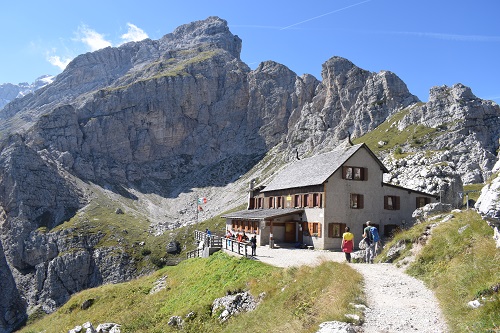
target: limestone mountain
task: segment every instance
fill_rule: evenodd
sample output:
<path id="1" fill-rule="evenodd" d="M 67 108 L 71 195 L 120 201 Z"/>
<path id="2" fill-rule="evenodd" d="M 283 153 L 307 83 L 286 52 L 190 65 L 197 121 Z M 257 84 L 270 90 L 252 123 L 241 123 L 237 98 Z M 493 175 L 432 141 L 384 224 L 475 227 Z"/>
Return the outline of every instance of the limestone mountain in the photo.
<path id="1" fill-rule="evenodd" d="M 50 313 L 64 303 L 72 293 L 104 283 L 124 281 L 155 268 L 145 265 L 136 255 L 140 244 L 184 224 L 196 222 L 196 198 L 201 194 L 209 198 L 201 218 L 213 216 L 244 203 L 249 180 L 256 178 L 264 184 L 280 168 L 298 156 L 308 156 L 329 150 L 350 138 L 369 141 L 376 137 L 377 152 L 392 171 L 388 176 L 394 183 L 434 192 L 447 191 L 445 197 L 453 202 L 463 183 L 481 182 L 490 175 L 498 145 L 500 109 L 495 103 L 478 99 L 464 86 L 432 88 L 429 103 L 423 103 L 410 93 L 402 80 L 389 71 L 374 73 L 361 69 L 346 59 L 334 56 L 323 64 L 321 81 L 308 74 L 299 76 L 283 65 L 268 60 L 252 71 L 240 58 L 242 40 L 230 32 L 226 21 L 216 17 L 183 25 L 158 40 L 144 40 L 77 56 L 52 83 L 6 105 L 0 113 L 0 267 L 2 296 L 0 300 L 0 332 L 10 332 L 37 308 Z M 131 221 L 139 236 L 133 240 L 131 230 L 107 223 Z M 97 214 L 105 209 L 125 213 L 111 217 Z"/>
<path id="2" fill-rule="evenodd" d="M 31 83 L 23 82 L 18 84 L 6 83 L 0 84 L 0 110 L 7 104 L 16 98 L 20 98 L 30 93 L 47 85 L 53 82 L 54 76 L 48 75 L 43 75 L 35 80 L 35 82 Z"/>

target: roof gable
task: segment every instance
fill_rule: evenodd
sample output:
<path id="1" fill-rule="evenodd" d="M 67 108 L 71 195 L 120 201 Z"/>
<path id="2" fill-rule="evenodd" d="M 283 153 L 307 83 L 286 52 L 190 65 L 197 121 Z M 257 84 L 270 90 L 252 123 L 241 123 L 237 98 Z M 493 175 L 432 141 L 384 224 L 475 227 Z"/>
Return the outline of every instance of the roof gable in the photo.
<path id="1" fill-rule="evenodd" d="M 262 191 L 263 192 L 292 188 L 323 184 L 327 179 L 353 155 L 360 149 L 365 148 L 370 154 L 380 165 L 383 171 L 387 173 L 387 170 L 380 161 L 364 143 L 346 147 L 340 147 L 327 153 L 317 155 L 306 159 L 295 161 L 278 174 Z"/>

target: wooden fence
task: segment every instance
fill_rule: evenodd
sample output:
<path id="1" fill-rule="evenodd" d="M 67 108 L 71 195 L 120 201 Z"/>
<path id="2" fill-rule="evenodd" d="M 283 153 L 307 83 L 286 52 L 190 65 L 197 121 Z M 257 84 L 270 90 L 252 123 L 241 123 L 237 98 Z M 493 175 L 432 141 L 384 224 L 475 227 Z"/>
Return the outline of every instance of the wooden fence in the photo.
<path id="1" fill-rule="evenodd" d="M 251 255 L 251 242 L 240 242 L 235 239 L 227 238 L 223 238 L 219 236 L 213 235 L 209 236 L 206 232 L 202 231 L 195 230 L 195 234 L 194 237 L 197 242 L 203 242 L 203 248 L 199 248 L 188 252 L 186 255 L 188 259 L 202 256 L 205 247 L 214 248 L 223 248 L 227 250 L 247 257 Z"/>
<path id="2" fill-rule="evenodd" d="M 242 255 L 247 256 L 245 257 L 251 256 L 251 243 L 249 242 L 240 242 L 234 239 L 228 238 L 224 238 L 222 247 L 227 250 Z"/>

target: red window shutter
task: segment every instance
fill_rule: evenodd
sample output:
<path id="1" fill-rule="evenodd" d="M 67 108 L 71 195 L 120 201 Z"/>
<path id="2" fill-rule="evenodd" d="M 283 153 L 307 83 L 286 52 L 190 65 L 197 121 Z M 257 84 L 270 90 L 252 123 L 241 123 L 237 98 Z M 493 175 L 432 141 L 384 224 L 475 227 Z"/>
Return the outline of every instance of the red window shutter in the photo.
<path id="1" fill-rule="evenodd" d="M 360 195 L 362 194 L 358 195 L 358 207 L 359 209 L 363 209 L 364 207 L 364 195 Z"/>
<path id="2" fill-rule="evenodd" d="M 323 195 L 321 192 L 319 195 L 319 207 L 322 208 L 323 206 Z"/>
<path id="3" fill-rule="evenodd" d="M 308 223 L 308 227 L 309 235 L 312 235 L 313 233 L 313 223 Z"/>
<path id="4" fill-rule="evenodd" d="M 313 195 L 311 194 L 309 194 L 308 197 L 308 207 L 314 207 L 313 199 Z"/>
<path id="5" fill-rule="evenodd" d="M 329 238 L 333 238 L 334 236 L 333 223 L 329 223 L 328 226 L 328 236 Z"/>
<path id="6" fill-rule="evenodd" d="M 321 224 L 319 223 L 317 223 L 318 235 L 318 237 L 321 237 Z"/>

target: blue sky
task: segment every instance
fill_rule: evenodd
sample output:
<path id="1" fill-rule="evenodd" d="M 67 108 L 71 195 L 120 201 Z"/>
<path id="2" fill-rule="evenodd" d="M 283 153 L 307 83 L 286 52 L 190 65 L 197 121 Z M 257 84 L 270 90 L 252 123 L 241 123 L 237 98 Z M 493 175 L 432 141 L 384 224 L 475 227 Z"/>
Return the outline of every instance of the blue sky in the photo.
<path id="1" fill-rule="evenodd" d="M 32 82 L 43 74 L 59 74 L 66 63 L 77 55 L 110 45 L 117 46 L 126 41 L 147 37 L 157 40 L 180 25 L 212 16 L 218 16 L 226 20 L 232 33 L 238 35 L 243 42 L 241 59 L 253 69 L 262 61 L 271 60 L 284 64 L 299 75 L 308 73 L 320 78 L 322 64 L 333 56 L 340 56 L 348 59 L 361 68 L 373 72 L 384 70 L 392 71 L 406 83 L 411 93 L 427 102 L 430 87 L 460 83 L 469 86 L 477 97 L 500 101 L 500 0 L 359 0 L 217 1 L 169 1 L 165 0 L 119 1 L 95 0 L 77 1 L 61 0 L 29 1 L 9 1 L 0 5 L 0 46 L 0 83 Z"/>

